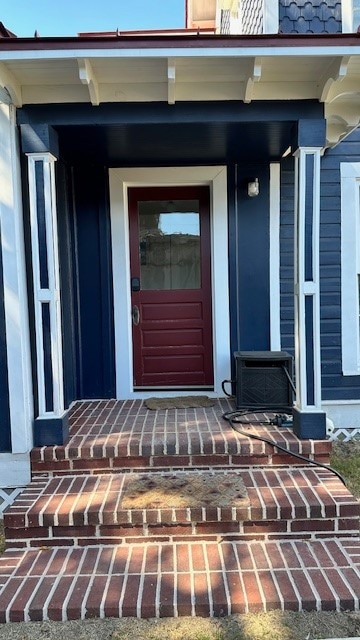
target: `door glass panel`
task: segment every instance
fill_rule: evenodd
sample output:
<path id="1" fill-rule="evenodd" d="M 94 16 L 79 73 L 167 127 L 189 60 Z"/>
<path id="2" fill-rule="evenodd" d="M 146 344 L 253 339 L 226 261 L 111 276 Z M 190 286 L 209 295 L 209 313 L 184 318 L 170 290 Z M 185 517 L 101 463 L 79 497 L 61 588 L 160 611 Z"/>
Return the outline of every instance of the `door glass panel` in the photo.
<path id="1" fill-rule="evenodd" d="M 141 272 L 141 290 L 151 290 L 196 289 L 201 288 L 200 253 L 200 225 L 199 200 L 170 200 L 168 201 L 139 201 L 138 205 L 139 217 L 139 245 Z"/>

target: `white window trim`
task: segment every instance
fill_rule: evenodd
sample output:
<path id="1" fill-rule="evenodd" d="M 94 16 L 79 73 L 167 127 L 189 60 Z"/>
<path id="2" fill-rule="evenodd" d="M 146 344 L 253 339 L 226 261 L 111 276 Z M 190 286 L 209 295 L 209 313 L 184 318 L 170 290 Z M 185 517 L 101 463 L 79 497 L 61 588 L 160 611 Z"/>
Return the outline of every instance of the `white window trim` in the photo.
<path id="1" fill-rule="evenodd" d="M 342 20 L 342 33 L 354 33 L 355 29 L 354 28 L 354 15 L 353 0 L 342 0 L 341 8 Z"/>
<path id="2" fill-rule="evenodd" d="M 360 249 L 359 245 L 360 231 L 360 204 L 359 200 L 360 180 L 360 163 L 341 163 L 340 167 L 341 177 L 341 322 L 342 344 L 342 371 L 344 376 L 355 375 L 360 375 L 360 344 L 358 274 L 360 273 Z"/>
<path id="3" fill-rule="evenodd" d="M 134 391 L 133 378 L 130 272 L 129 233 L 127 191 L 128 187 L 172 185 L 176 186 L 199 185 L 209 185 L 211 202 L 212 284 L 214 391 L 207 395 L 223 396 L 221 385 L 223 380 L 230 378 L 230 338 L 229 313 L 227 184 L 227 175 L 226 168 L 222 166 L 205 167 L 136 168 L 114 169 L 109 170 L 112 243 L 115 341 L 116 393 L 118 399 L 146 398 L 154 393 Z M 156 391 L 156 395 L 169 395 L 169 393 Z"/>
<path id="4" fill-rule="evenodd" d="M 277 34 L 279 31 L 279 0 L 264 0 L 263 13 L 263 34 Z"/>

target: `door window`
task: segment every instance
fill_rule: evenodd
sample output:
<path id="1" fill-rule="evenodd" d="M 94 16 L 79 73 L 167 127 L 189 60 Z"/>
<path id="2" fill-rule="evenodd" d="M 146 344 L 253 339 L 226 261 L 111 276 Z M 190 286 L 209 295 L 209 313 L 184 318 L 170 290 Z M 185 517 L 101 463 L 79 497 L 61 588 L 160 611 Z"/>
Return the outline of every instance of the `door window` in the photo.
<path id="1" fill-rule="evenodd" d="M 138 201 L 139 229 L 139 246 L 141 281 L 141 290 L 160 290 L 199 289 L 201 284 L 200 227 L 199 200 L 174 200 Z"/>

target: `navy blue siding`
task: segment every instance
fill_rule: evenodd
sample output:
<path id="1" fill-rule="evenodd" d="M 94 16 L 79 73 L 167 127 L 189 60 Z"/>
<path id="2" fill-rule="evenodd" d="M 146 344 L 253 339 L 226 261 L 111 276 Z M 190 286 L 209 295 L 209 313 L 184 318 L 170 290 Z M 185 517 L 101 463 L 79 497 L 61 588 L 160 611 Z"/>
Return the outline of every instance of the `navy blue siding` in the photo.
<path id="1" fill-rule="evenodd" d="M 342 376 L 341 351 L 341 199 L 340 162 L 360 162 L 360 130 L 357 130 L 344 141 L 332 150 L 327 152 L 322 160 L 321 185 L 321 226 L 320 230 L 321 246 L 320 263 L 321 285 L 321 334 L 323 399 L 360 399 L 360 376 Z"/>
<path id="2" fill-rule="evenodd" d="M 321 307 L 320 318 L 322 378 L 322 400 L 360 399 L 360 376 L 342 376 L 341 347 L 341 199 L 340 162 L 360 162 L 360 129 L 332 150 L 327 151 L 321 161 L 320 222 L 320 301 Z M 293 257 L 294 230 L 293 226 L 294 208 L 294 175 L 292 163 L 283 164 L 281 178 L 281 212 L 280 245 L 281 260 L 280 275 L 281 307 L 281 345 L 284 350 L 294 353 Z"/>
<path id="3" fill-rule="evenodd" d="M 71 202 L 71 182 L 65 165 L 59 160 L 56 164 L 57 206 L 59 249 L 60 276 L 63 341 L 64 400 L 65 407 L 68 408 L 72 401 L 78 398 L 77 384 L 78 376 L 76 359 L 75 318 L 75 307 L 76 301 L 74 246 L 73 241 L 74 235 L 74 218 L 69 201 Z"/>
<path id="4" fill-rule="evenodd" d="M 280 223 L 280 309 L 281 335 L 281 345 L 282 349 L 289 352 L 294 356 L 294 163 L 293 159 L 289 159 L 281 166 L 281 200 Z"/>
<path id="5" fill-rule="evenodd" d="M 2 254 L 0 250 L 0 451 L 4 452 L 11 451 L 10 411 L 9 406 L 8 374 L 7 363 L 6 336 L 4 301 Z M 1 245 L 1 227 L 0 229 L 0 247 Z"/>
<path id="6" fill-rule="evenodd" d="M 269 166 L 239 166 L 236 171 L 228 171 L 235 191 L 235 199 L 230 196 L 229 207 L 230 298 L 231 318 L 231 351 L 246 350 L 270 350 L 269 321 L 270 316 L 269 305 Z M 248 182 L 256 177 L 259 177 L 260 193 L 257 197 L 250 198 L 247 194 Z"/>
<path id="7" fill-rule="evenodd" d="M 78 398 L 107 398 L 115 396 L 114 338 L 110 228 L 107 182 L 107 173 L 103 167 L 84 166 L 75 168 L 73 172 L 74 204 L 74 235 L 73 239 L 76 264 L 76 296 L 77 346 Z"/>
<path id="8" fill-rule="evenodd" d="M 280 0 L 279 7 L 279 24 L 280 32 L 285 33 L 332 33 L 341 32 L 342 28 L 341 15 L 341 0 L 303 0 Z"/>

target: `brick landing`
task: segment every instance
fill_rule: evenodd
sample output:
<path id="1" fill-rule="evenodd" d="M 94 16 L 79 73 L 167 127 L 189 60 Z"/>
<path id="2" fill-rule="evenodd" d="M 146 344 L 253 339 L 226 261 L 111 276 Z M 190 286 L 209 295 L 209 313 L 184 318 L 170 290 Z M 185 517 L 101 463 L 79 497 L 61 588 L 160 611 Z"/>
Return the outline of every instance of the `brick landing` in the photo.
<path id="1" fill-rule="evenodd" d="M 235 433 L 228 422 L 222 418 L 222 413 L 234 410 L 234 404 L 222 397 L 213 408 L 148 411 L 142 401 L 97 401 L 76 403 L 70 414 L 70 439 L 66 446 L 34 448 L 31 457 L 33 474 L 61 475 L 111 473 L 123 471 L 158 469 L 204 468 L 264 465 L 281 465 L 296 464 L 300 462 L 266 443 Z M 291 429 L 261 424 L 263 420 L 269 420 L 269 415 L 253 414 L 242 428 L 250 433 L 268 438 L 292 451 L 328 464 L 331 444 L 328 440 L 299 440 Z"/>
<path id="2" fill-rule="evenodd" d="M 6 552 L 0 559 L 0 622 L 80 619 L 98 617 L 169 617 L 181 615 L 215 616 L 277 609 L 288 610 L 358 610 L 360 589 L 360 541 L 334 541 L 259 542 L 151 544 L 77 548 L 62 548 Z"/>

